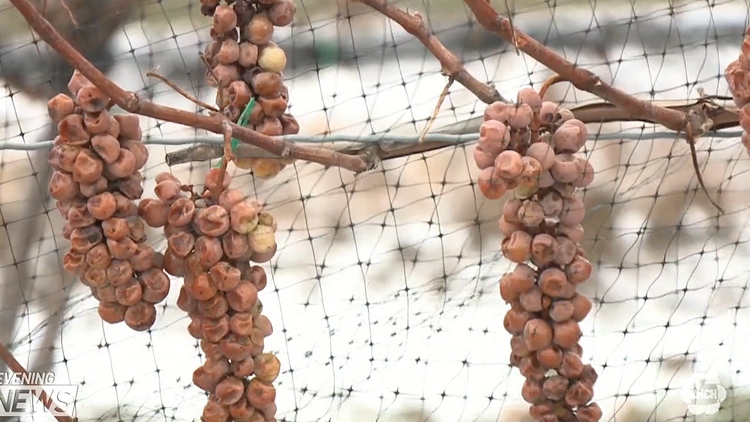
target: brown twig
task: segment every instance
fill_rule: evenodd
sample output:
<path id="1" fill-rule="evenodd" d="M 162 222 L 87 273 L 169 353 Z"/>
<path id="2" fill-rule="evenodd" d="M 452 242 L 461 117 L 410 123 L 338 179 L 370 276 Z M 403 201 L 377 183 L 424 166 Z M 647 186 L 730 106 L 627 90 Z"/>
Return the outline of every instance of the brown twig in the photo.
<path id="1" fill-rule="evenodd" d="M 384 0 L 350 0 L 365 4 L 397 23 L 407 32 L 419 40 L 440 62 L 444 74 L 452 78 L 470 91 L 482 101 L 488 104 L 498 101 L 509 102 L 500 95 L 495 88 L 478 80 L 465 70 L 460 59 L 443 45 L 429 30 L 422 16 L 418 13 L 410 14 Z"/>
<path id="2" fill-rule="evenodd" d="M 549 78 L 542 86 L 539 91 L 539 94 L 542 99 L 544 99 L 547 92 L 554 84 L 564 81 L 564 80 L 561 76 L 556 74 Z"/>
<path id="3" fill-rule="evenodd" d="M 71 9 L 68 5 L 66 0 L 60 0 L 61 5 L 62 7 L 67 13 L 71 21 L 75 27 L 78 27 L 79 25 L 76 18 Z"/>
<path id="4" fill-rule="evenodd" d="M 706 189 L 705 184 L 703 180 L 697 157 L 697 153 L 695 145 L 695 140 L 692 134 L 690 125 L 686 125 L 686 140 L 689 146 L 691 153 L 692 164 L 698 181 L 700 186 L 713 206 L 722 214 L 724 214 L 723 208 L 716 202 L 713 199 Z M 689 116 L 693 116 L 695 113 L 689 113 Z"/>
<path id="5" fill-rule="evenodd" d="M 443 103 L 449 92 L 450 88 L 454 81 L 454 78 L 449 77 L 448 81 L 444 87 L 439 97 L 436 105 L 419 138 L 419 143 L 423 143 L 425 137 L 429 131 L 437 116 L 441 108 Z"/>
<path id="6" fill-rule="evenodd" d="M 5 345 L 0 340 L 0 358 L 7 366 L 11 370 L 15 373 L 26 375 L 28 375 L 28 373 L 24 367 L 19 363 Z M 53 408 L 54 404 L 46 392 L 42 389 L 38 396 L 36 390 L 33 391 L 36 396 L 47 408 L 50 412 L 55 411 L 61 411 L 60 407 Z M 65 415 L 54 415 L 53 417 L 59 422 L 74 422 L 78 419 Z"/>
<path id="7" fill-rule="evenodd" d="M 661 107 L 649 102 L 640 100 L 624 92 L 605 83 L 593 73 L 577 66 L 513 26 L 509 19 L 498 14 L 496 10 L 485 0 L 464 0 L 482 26 L 489 31 L 494 33 L 508 42 L 517 44 L 518 48 L 526 54 L 556 73 L 579 89 L 593 94 L 631 113 L 634 118 L 649 118 L 674 131 L 684 131 L 686 124 L 693 124 L 687 121 L 685 113 Z M 702 135 L 700 124 L 691 128 L 696 137 Z"/>
<path id="8" fill-rule="evenodd" d="M 79 25 L 76 18 L 71 9 L 68 5 L 66 0 L 60 0 L 61 5 L 67 13 L 74 27 L 78 27 Z M 43 0 L 41 7 L 41 14 L 46 17 L 48 5 L 48 0 Z"/>
<path id="9" fill-rule="evenodd" d="M 128 112 L 222 134 L 224 130 L 223 116 L 207 116 L 156 104 L 141 99 L 134 93 L 125 91 L 106 76 L 70 45 L 50 23 L 26 0 L 10 0 L 40 37 L 64 58 L 68 62 L 108 96 L 120 107 Z M 314 162 L 328 166 L 341 167 L 356 172 L 366 171 L 368 165 L 361 157 L 344 155 L 331 150 L 299 146 L 261 134 L 250 129 L 231 123 L 233 137 L 243 142 L 250 143 L 282 157 Z"/>
<path id="10" fill-rule="evenodd" d="M 216 101 L 218 108 L 219 112 L 223 113 L 225 108 L 224 93 L 224 88 L 221 83 L 221 79 L 217 75 L 211 65 L 209 61 L 202 52 L 198 54 L 202 62 L 205 66 L 207 70 L 207 75 L 209 73 L 218 86 L 216 96 Z"/>
<path id="11" fill-rule="evenodd" d="M 166 77 L 154 71 L 150 71 L 146 73 L 146 76 L 155 78 L 160 80 L 163 82 L 179 94 L 190 101 L 203 108 L 211 111 L 218 112 L 219 110 L 214 106 L 204 102 L 198 99 L 171 81 Z"/>

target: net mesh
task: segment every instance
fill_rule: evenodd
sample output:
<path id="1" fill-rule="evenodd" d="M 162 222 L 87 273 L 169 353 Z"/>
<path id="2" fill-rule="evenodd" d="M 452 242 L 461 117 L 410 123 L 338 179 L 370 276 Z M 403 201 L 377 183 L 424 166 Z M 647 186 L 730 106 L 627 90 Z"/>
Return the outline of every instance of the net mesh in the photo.
<path id="1" fill-rule="evenodd" d="M 387 161 L 377 169 L 355 176 L 349 171 L 296 162 L 273 180 L 262 181 L 232 167 L 233 186 L 266 202 L 278 221 L 278 253 L 268 265 L 269 287 L 260 294 L 276 332 L 265 343 L 282 360 L 277 399 L 279 421 L 468 421 L 525 420 L 528 408 L 519 395 L 523 378 L 509 366 L 509 339 L 501 320 L 507 307 L 498 294 L 498 278 L 513 265 L 500 256 L 497 223 L 503 207 L 480 196 L 469 144 Z M 691 373 L 713 371 L 728 391 L 720 411 L 704 420 L 739 421 L 750 420 L 750 370 L 747 366 L 750 308 L 746 297 L 750 166 L 738 137 L 703 137 L 698 144 L 698 159 L 709 191 L 727 211 L 721 218 L 696 183 L 687 143 L 674 137 L 654 137 L 663 127 L 640 123 L 591 124 L 586 152 L 598 173 L 586 191 L 585 247 L 596 273 L 581 289 L 596 305 L 582 325 L 584 356 L 599 372 L 595 398 L 604 411 L 604 420 L 641 421 L 694 420 L 680 394 Z M 67 249 L 60 216 L 44 197 L 49 170 L 45 151 L 1 150 L 0 169 L 0 338 L 28 370 L 54 370 L 58 381 L 80 384 L 75 410 L 79 420 L 197 420 L 205 401 L 203 392 L 191 384 L 191 373 L 204 360 L 197 342 L 187 334 L 188 317 L 175 306 L 176 290 L 166 301 L 151 332 L 135 334 L 125 326 L 101 324 L 88 290 L 63 273 L 59 261 Z M 289 56 L 290 112 L 297 117 L 303 134 L 418 134 L 423 129 L 446 82 L 438 63 L 415 38 L 364 5 L 340 0 L 298 0 L 295 25 L 277 31 L 276 40 Z M 736 57 L 748 19 L 746 2 L 568 1 L 544 2 L 527 0 L 494 4 L 522 30 L 614 86 L 643 99 L 655 101 L 697 99 L 699 87 L 709 94 L 729 95 L 722 71 Z M 49 0 L 47 16 L 88 58 L 121 86 L 173 107 L 197 111 L 196 106 L 145 73 L 155 68 L 197 97 L 212 104 L 215 91 L 203 84 L 204 68 L 198 57 L 210 36 L 198 0 L 118 1 L 67 0 L 79 24 L 73 25 L 61 3 Z M 0 79 L 1 140 L 29 144 L 55 137 L 44 107 L 48 98 L 64 89 L 72 70 L 40 42 L 8 2 L 0 1 Z M 523 86 L 539 88 L 552 72 L 480 28 L 461 1 L 427 0 L 396 3 L 399 7 L 420 13 L 440 40 L 461 59 L 468 71 L 510 99 Z M 155 174 L 170 170 L 185 183 L 201 183 L 209 163 L 166 166 L 164 155 L 185 146 L 151 146 L 145 173 L 147 196 L 153 192 Z M 480 116 L 485 106 L 458 84 L 453 86 L 432 128 Z M 187 143 L 201 131 L 143 118 L 144 138 L 184 137 Z M 559 83 L 547 95 L 569 107 L 594 101 L 594 97 Z M 164 237 L 152 231 L 148 239 L 157 251 L 165 249 Z"/>

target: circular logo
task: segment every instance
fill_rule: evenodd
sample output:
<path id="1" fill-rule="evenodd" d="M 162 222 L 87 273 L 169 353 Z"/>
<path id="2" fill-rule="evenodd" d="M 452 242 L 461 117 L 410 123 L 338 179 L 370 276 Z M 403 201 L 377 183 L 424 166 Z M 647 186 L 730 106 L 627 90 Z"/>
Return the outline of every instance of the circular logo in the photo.
<path id="1" fill-rule="evenodd" d="M 683 400 L 687 405 L 689 412 L 695 415 L 710 415 L 718 412 L 722 403 L 726 398 L 727 394 L 726 390 L 720 383 L 719 378 L 711 374 L 695 373 L 690 376 L 681 390 L 681 396 Z"/>

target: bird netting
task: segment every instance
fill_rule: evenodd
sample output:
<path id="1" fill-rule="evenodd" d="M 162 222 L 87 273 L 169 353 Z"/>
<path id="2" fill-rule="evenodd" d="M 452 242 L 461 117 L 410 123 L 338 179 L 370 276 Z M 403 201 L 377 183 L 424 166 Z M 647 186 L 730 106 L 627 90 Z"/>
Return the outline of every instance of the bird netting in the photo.
<path id="1" fill-rule="evenodd" d="M 292 159 L 270 179 L 230 163 L 231 187 L 264 203 L 276 223 L 277 254 L 263 264 L 269 285 L 258 294 L 273 330 L 264 345 L 282 364 L 275 388 L 278 421 L 531 421 L 522 393 L 523 377 L 511 364 L 511 349 L 503 318 L 509 307 L 498 292 L 498 280 L 515 265 L 503 256 L 498 222 L 510 193 L 497 202 L 484 198 L 477 183 L 476 142 L 462 140 L 457 134 L 476 135 L 487 105 L 458 83 L 452 84 L 435 118 L 431 119 L 447 81 L 440 63 L 417 38 L 367 5 L 353 1 L 295 0 L 296 14 L 292 25 L 273 29 L 273 40 L 287 55 L 283 79 L 288 91 L 288 110 L 299 124 L 299 143 L 363 153 L 374 147 L 382 161 L 363 173 Z M 749 421 L 748 316 L 748 158 L 737 122 L 724 70 L 738 56 L 749 18 L 746 2 L 550 1 L 492 2 L 519 29 L 604 82 L 642 100 L 677 107 L 703 101 L 724 110 L 725 125 L 696 140 L 697 160 L 708 192 L 701 191 L 684 135 L 622 112 L 612 119 L 600 99 L 563 81 L 550 87 L 544 100 L 558 102 L 588 124 L 589 139 L 581 151 L 596 170 L 594 182 L 582 189 L 586 212 L 582 247 L 595 272 L 578 290 L 594 304 L 581 326 L 582 360 L 598 371 L 594 398 L 607 420 L 642 421 L 708 420 Z M 0 134 L 0 339 L 29 372 L 55 372 L 57 383 L 79 384 L 74 415 L 80 420 L 199 420 L 207 394 L 193 384 L 193 371 L 207 359 L 199 341 L 188 333 L 189 317 L 177 306 L 179 283 L 156 308 L 156 322 L 144 333 L 102 322 L 89 289 L 63 270 L 62 260 L 71 243 L 63 237 L 64 220 L 48 196 L 49 148 L 59 129 L 48 117 L 47 100 L 68 90 L 73 68 L 37 36 L 10 2 L 1 1 L 0 66 L 2 124 Z M 200 55 L 211 41 L 212 19 L 201 12 L 210 1 L 185 0 L 39 1 L 33 2 L 74 47 L 117 84 L 152 102 L 199 113 L 206 110 L 147 72 L 156 72 L 204 103 L 215 104 L 217 89 L 206 83 L 206 66 Z M 467 72 L 510 100 L 524 87 L 540 88 L 555 73 L 482 27 L 463 1 L 394 1 L 393 5 L 420 17 L 445 48 L 455 53 Z M 207 138 L 220 150 L 221 137 L 203 130 L 144 117 L 140 121 L 149 156 L 142 170 L 145 197 L 152 197 L 159 173 L 169 172 L 185 184 L 201 185 L 221 153 L 205 156 L 182 151 Z M 686 388 L 695 373 L 712 375 L 725 391 L 719 409 L 687 406 Z M 147 244 L 163 253 L 168 244 L 161 230 L 147 229 Z M 445 138 L 418 139 L 426 127 Z"/>

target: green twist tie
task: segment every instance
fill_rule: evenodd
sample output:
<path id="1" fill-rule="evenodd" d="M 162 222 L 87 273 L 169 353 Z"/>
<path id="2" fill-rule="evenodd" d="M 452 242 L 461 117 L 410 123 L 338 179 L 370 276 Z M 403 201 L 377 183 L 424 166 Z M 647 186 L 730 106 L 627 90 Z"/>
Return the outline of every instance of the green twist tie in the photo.
<path id="1" fill-rule="evenodd" d="M 241 114 L 238 120 L 237 124 L 242 127 L 246 127 L 253 107 L 255 103 L 255 98 L 251 98 Z M 236 149 L 239 144 L 239 140 L 232 137 L 230 147 L 232 153 L 236 153 Z M 214 167 L 215 168 L 220 168 L 223 164 L 223 156 Z"/>

